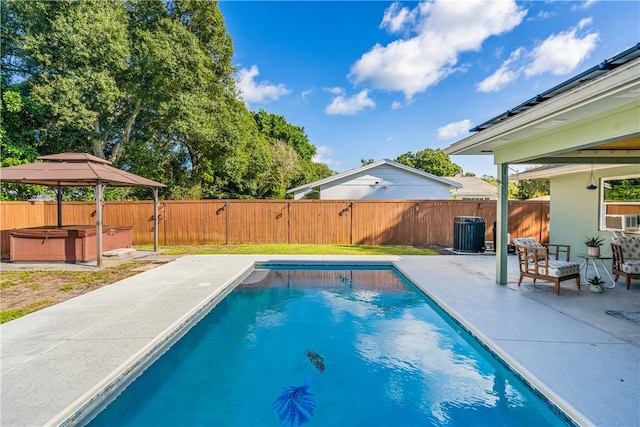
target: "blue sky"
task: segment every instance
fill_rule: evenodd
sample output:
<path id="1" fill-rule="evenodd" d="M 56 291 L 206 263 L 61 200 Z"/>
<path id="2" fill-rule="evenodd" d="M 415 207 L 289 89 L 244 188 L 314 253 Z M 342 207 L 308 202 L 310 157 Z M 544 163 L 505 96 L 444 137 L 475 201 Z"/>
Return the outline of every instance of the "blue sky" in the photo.
<path id="1" fill-rule="evenodd" d="M 237 70 L 238 87 L 247 106 L 254 111 L 261 109 L 284 116 L 289 123 L 303 127 L 311 143 L 318 147 L 317 159 L 339 172 L 361 166 L 360 159 L 393 159 L 403 153 L 431 148 L 444 148 L 470 134 L 468 130 L 636 44 L 640 39 L 640 1 L 553 1 L 469 0 L 409 2 L 361 1 L 227 1 L 219 2 L 235 50 L 233 62 Z M 452 161 L 478 176 L 497 175 L 490 156 L 453 156 Z"/>

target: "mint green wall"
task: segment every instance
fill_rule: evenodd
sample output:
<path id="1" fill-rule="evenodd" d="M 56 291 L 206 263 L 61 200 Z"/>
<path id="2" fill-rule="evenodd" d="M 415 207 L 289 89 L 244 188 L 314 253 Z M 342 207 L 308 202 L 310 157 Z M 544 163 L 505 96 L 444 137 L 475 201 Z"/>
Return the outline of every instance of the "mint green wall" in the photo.
<path id="1" fill-rule="evenodd" d="M 550 181 L 551 187 L 550 218 L 550 243 L 571 244 L 571 258 L 575 261 L 583 261 L 576 257 L 577 254 L 586 252 L 586 247 L 584 243 L 585 237 L 598 235 L 606 240 L 600 250 L 605 254 L 611 255 L 610 240 L 613 234 L 607 231 L 598 231 L 600 214 L 599 195 L 600 188 L 590 191 L 585 188 L 589 179 L 589 172 L 552 177 Z M 599 178 L 604 177 L 628 175 L 640 173 L 640 165 L 628 167 L 619 167 L 594 171 L 594 175 L 598 180 L 597 186 L 600 186 Z"/>

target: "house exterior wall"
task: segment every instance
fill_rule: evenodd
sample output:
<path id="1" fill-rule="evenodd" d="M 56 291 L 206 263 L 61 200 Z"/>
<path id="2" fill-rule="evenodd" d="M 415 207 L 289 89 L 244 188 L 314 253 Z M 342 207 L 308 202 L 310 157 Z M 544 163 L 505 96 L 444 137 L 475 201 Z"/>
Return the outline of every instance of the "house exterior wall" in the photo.
<path id="1" fill-rule="evenodd" d="M 351 200 L 356 199 L 365 200 L 401 200 L 450 199 L 450 190 L 448 185 L 419 176 L 390 166 L 384 165 L 323 185 L 320 191 L 320 200 Z"/>
<path id="2" fill-rule="evenodd" d="M 598 236 L 604 239 L 604 243 L 600 250 L 603 255 L 611 255 L 610 239 L 614 233 L 607 231 L 598 231 L 600 218 L 600 190 L 586 190 L 590 172 L 550 177 L 550 189 L 552 197 L 550 205 L 550 220 L 549 224 L 550 242 L 567 244 L 571 245 L 571 258 L 575 261 L 584 261 L 576 257 L 579 254 L 586 253 L 586 247 L 584 243 L 586 236 Z M 594 175 L 598 180 L 603 177 L 610 177 L 636 174 L 640 173 L 640 166 L 633 166 L 629 167 L 619 167 L 594 171 Z"/>

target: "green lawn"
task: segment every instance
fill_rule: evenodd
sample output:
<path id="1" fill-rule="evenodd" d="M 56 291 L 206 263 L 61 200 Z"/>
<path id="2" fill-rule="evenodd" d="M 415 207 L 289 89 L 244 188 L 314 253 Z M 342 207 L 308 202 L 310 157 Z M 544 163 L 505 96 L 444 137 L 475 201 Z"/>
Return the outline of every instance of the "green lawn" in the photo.
<path id="1" fill-rule="evenodd" d="M 303 244 L 243 244 L 233 245 L 186 245 L 164 246 L 158 247 L 164 255 L 217 254 L 264 254 L 287 255 L 437 255 L 436 251 L 409 246 L 391 245 L 325 245 Z M 152 250 L 152 245 L 137 246 L 138 249 Z"/>

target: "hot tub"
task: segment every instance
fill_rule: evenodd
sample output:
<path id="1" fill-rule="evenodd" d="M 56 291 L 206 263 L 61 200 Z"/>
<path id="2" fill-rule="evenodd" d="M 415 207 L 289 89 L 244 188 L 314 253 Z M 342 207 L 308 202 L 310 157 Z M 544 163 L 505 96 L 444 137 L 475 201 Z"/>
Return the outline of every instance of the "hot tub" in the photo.
<path id="1" fill-rule="evenodd" d="M 54 226 L 48 226 L 17 229 L 10 231 L 10 261 L 64 261 L 71 262 L 92 260 L 97 258 L 96 239 L 96 230 L 95 225 L 72 225 L 59 228 Z M 104 226 L 103 231 L 102 242 L 103 252 L 123 248 L 132 248 L 132 226 Z"/>

